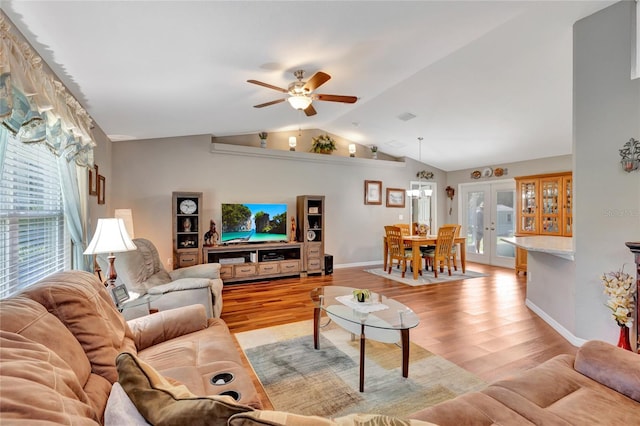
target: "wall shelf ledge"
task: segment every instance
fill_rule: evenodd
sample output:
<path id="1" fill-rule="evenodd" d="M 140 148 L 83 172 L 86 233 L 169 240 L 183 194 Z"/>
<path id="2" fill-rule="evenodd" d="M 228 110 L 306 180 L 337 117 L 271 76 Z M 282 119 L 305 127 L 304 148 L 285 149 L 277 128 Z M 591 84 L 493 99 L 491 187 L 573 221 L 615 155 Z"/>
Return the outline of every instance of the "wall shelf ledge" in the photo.
<path id="1" fill-rule="evenodd" d="M 404 168 L 407 164 L 403 161 L 395 161 L 371 159 L 312 153 L 259 148 L 247 146 L 218 143 L 212 142 L 210 148 L 210 152 L 215 154 L 232 155 L 263 157 L 297 161 L 302 161 L 350 166 L 354 165 L 374 167 Z"/>

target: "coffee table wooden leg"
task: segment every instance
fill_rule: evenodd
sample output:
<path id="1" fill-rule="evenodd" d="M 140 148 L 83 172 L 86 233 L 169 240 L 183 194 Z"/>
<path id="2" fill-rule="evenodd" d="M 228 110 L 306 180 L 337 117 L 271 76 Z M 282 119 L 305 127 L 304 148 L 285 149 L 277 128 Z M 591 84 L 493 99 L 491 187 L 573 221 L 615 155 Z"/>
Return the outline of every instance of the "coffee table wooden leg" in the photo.
<path id="1" fill-rule="evenodd" d="M 319 307 L 315 307 L 314 310 L 314 349 L 319 349 L 319 336 L 320 318 L 321 310 Z"/>
<path id="2" fill-rule="evenodd" d="M 402 376 L 406 378 L 408 377 L 409 357 L 410 350 L 409 343 L 409 329 L 402 329 L 401 332 L 402 359 Z"/>
<path id="3" fill-rule="evenodd" d="M 361 323 L 360 346 L 360 372 L 359 391 L 364 393 L 364 382 L 365 360 L 365 335 L 364 333 L 365 325 Z"/>

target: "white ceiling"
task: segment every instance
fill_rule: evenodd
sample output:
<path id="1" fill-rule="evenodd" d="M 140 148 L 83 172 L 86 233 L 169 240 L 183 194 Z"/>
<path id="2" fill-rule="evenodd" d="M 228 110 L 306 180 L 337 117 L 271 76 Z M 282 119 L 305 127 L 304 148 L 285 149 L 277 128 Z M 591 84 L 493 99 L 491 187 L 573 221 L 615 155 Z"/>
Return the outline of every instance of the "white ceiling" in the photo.
<path id="1" fill-rule="evenodd" d="M 502 2 L 480 1 L 328 1 L 324 2 L 242 1 L 3 1 L 2 8 L 108 135 L 142 139 L 199 134 L 222 136 L 260 132 L 319 128 L 365 145 L 376 144 L 386 154 L 416 158 L 446 171 L 571 154 L 572 124 L 572 24 L 615 2 L 611 1 L 506 1 Z M 307 117 L 283 103 L 257 110 L 251 106 L 283 97 L 278 92 L 245 82 L 254 79 L 287 88 L 296 69 L 304 69 L 308 76 L 321 69 L 333 77 L 317 92 L 358 96 L 358 102 L 352 105 L 314 101 L 317 116 Z M 417 117 L 405 122 L 397 117 L 407 112 Z M 420 151 L 418 137 L 424 138 Z"/>

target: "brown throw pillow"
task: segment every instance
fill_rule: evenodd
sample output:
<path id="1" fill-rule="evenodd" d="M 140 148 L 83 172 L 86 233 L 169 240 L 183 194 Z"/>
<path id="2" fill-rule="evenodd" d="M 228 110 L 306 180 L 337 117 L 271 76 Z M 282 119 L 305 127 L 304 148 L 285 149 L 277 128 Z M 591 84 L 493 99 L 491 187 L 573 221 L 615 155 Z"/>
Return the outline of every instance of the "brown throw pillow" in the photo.
<path id="1" fill-rule="evenodd" d="M 234 414 L 252 411 L 251 407 L 239 404 L 229 396 L 213 396 L 199 397 L 193 394 L 183 385 L 177 385 L 170 382 L 151 367 L 131 353 L 123 353 L 117 356 L 116 363 L 119 377 L 118 381 L 140 413 L 148 422 L 156 426 L 173 425 L 187 425 L 191 426 L 206 425 L 226 425 L 229 418 Z"/>

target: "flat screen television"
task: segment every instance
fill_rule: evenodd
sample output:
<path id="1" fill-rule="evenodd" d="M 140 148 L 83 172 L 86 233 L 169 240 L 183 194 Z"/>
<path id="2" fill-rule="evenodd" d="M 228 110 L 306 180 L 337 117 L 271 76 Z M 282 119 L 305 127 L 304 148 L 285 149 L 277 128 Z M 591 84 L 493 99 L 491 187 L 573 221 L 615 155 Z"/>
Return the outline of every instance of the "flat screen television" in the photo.
<path id="1" fill-rule="evenodd" d="M 266 242 L 287 241 L 287 204 L 274 204 L 236 203 L 234 204 L 222 204 L 222 222 L 221 243 L 245 243 Z"/>

